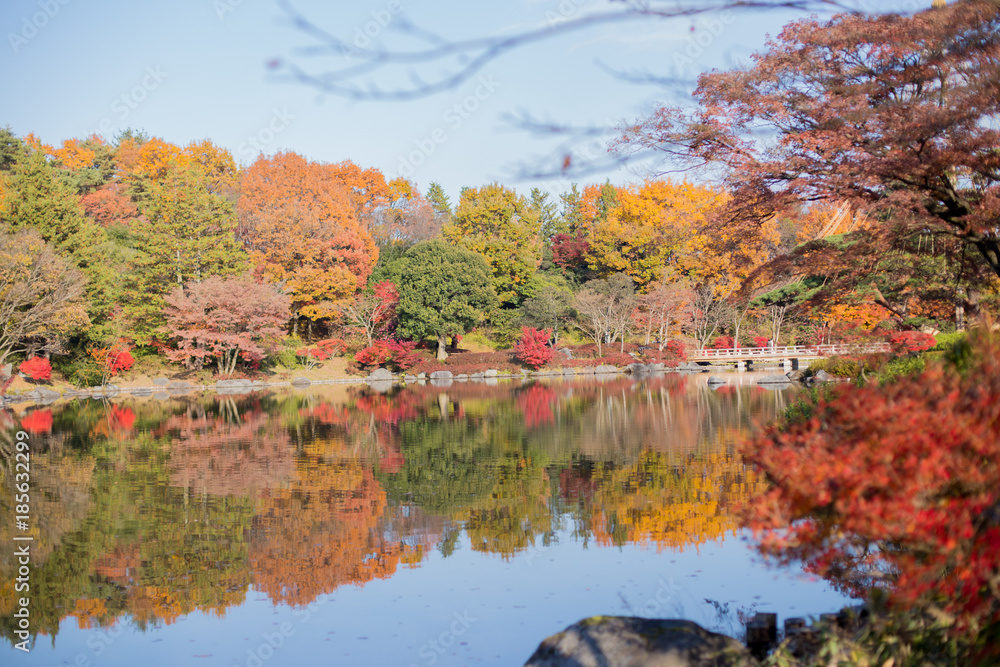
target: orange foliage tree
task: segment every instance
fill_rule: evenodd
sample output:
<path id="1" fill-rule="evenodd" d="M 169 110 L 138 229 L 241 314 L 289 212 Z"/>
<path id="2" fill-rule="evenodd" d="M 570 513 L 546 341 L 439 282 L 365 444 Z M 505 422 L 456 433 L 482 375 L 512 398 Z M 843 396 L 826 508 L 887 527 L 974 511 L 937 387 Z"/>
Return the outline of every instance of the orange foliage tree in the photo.
<path id="1" fill-rule="evenodd" d="M 333 316 L 339 312 L 341 304 L 364 285 L 378 257 L 377 247 L 361 218 L 388 200 L 388 189 L 383 178 L 374 170 L 361 170 L 349 164 L 327 165 L 308 161 L 291 151 L 268 157 L 261 157 L 244 172 L 237 207 L 240 219 L 239 233 L 259 270 L 269 281 L 285 283 L 290 292 L 296 325 L 299 317 L 314 321 Z"/>

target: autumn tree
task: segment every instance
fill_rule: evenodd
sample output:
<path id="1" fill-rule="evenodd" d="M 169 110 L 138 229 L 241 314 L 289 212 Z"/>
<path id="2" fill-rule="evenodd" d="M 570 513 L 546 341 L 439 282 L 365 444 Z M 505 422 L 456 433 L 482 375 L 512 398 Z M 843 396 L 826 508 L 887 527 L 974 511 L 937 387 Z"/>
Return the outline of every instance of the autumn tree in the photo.
<path id="1" fill-rule="evenodd" d="M 858 204 L 875 216 L 884 242 L 919 229 L 951 235 L 978 251 L 993 272 L 1000 275 L 1000 239 L 996 232 L 1000 201 L 1000 172 L 996 166 L 1000 131 L 994 122 L 1000 110 L 1000 98 L 995 93 L 1000 63 L 1000 6 L 989 0 L 962 0 L 909 15 L 841 14 L 827 21 L 808 19 L 790 23 L 745 70 L 702 74 L 696 94 L 701 106 L 692 112 L 664 107 L 644 121 L 625 129 L 625 148 L 652 148 L 688 164 L 723 166 L 732 195 L 731 217 L 746 225 L 765 219 L 799 201 L 828 199 Z"/>
<path id="2" fill-rule="evenodd" d="M 598 356 L 603 355 L 603 345 L 609 345 L 620 339 L 622 352 L 624 350 L 625 338 L 631 326 L 631 316 L 636 304 L 633 280 L 626 275 L 619 273 L 608 278 L 590 281 L 577 293 L 574 306 L 577 312 L 577 326 L 594 341 L 598 348 Z"/>
<path id="3" fill-rule="evenodd" d="M 342 304 L 364 285 L 377 259 L 377 246 L 358 216 L 374 206 L 364 196 L 364 184 L 372 181 L 372 175 L 346 168 L 307 161 L 295 153 L 285 152 L 269 157 L 261 157 L 243 172 L 238 208 L 240 223 L 239 234 L 265 279 L 285 283 L 291 296 L 296 328 L 299 318 L 314 321 L 337 314 Z"/>
<path id="4" fill-rule="evenodd" d="M 421 243 L 408 250 L 400 262 L 398 286 L 399 302 L 397 309 L 400 333 L 417 340 L 429 337 L 437 339 L 437 359 L 447 358 L 446 348 L 448 336 L 462 335 L 484 320 L 497 305 L 488 263 L 479 254 L 438 240 Z"/>
<path id="5" fill-rule="evenodd" d="M 278 341 L 283 334 L 282 326 L 289 318 L 289 298 L 273 285 L 258 282 L 247 276 L 224 279 L 218 276 L 213 276 L 203 281 L 187 283 L 186 288 L 179 287 L 166 297 L 167 307 L 165 313 L 168 324 L 167 334 L 176 341 L 176 347 L 166 352 L 168 358 L 175 361 L 189 361 L 200 365 L 205 359 L 214 359 L 220 375 L 231 376 L 239 361 L 258 362 L 275 349 Z"/>
<path id="6" fill-rule="evenodd" d="M 689 323 L 690 313 L 689 304 L 696 298 L 693 292 L 684 281 L 656 282 L 649 284 L 646 292 L 638 297 L 638 307 L 634 316 L 644 336 L 644 345 L 649 345 L 655 339 L 658 350 L 663 351 L 673 332 L 678 332 Z"/>
<path id="7" fill-rule="evenodd" d="M 465 188 L 452 223 L 443 230 L 444 239 L 484 256 L 491 268 L 494 287 L 502 307 L 518 306 L 532 291 L 531 279 L 541 260 L 541 245 L 537 231 L 539 212 L 531 207 L 527 200 L 510 189 L 495 183 L 478 188 Z"/>
<path id="8" fill-rule="evenodd" d="M 41 347 L 49 347 L 57 343 L 60 338 L 90 324 L 84 305 L 84 276 L 66 260 L 56 254 L 37 232 L 31 229 L 23 229 L 14 234 L 0 233 L 0 366 L 11 353 L 22 351 L 25 343 L 33 340 Z"/>
<path id="9" fill-rule="evenodd" d="M 364 331 L 369 348 L 373 345 L 378 334 L 386 325 L 395 320 L 399 295 L 394 284 L 387 281 L 374 285 L 370 292 L 366 291 L 358 294 L 353 301 L 344 307 L 344 314 L 351 324 Z"/>
<path id="10" fill-rule="evenodd" d="M 647 182 L 642 185 L 619 189 L 615 206 L 596 216 L 588 238 L 589 246 L 586 257 L 590 267 L 603 276 L 618 272 L 625 272 L 640 286 L 665 277 L 664 272 L 670 270 L 686 273 L 703 274 L 717 269 L 710 266 L 711 260 L 724 261 L 705 251 L 708 244 L 701 239 L 708 217 L 726 200 L 721 193 L 686 182 L 675 183 L 666 180 Z"/>

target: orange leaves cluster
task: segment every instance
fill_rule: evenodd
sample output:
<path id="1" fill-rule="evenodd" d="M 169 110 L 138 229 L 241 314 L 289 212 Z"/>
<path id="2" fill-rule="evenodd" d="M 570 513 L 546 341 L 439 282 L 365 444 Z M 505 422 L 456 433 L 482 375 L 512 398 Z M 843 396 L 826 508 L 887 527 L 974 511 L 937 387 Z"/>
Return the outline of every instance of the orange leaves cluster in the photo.
<path id="1" fill-rule="evenodd" d="M 244 172 L 237 207 L 240 218 L 240 233 L 262 273 L 272 282 L 285 281 L 293 299 L 293 310 L 304 317 L 318 319 L 339 313 L 339 305 L 365 283 L 378 257 L 377 248 L 362 219 L 371 210 L 387 201 L 389 188 L 378 170 L 362 170 L 351 163 L 332 165 L 310 162 L 295 153 L 288 152 L 260 158 Z"/>
<path id="2" fill-rule="evenodd" d="M 785 560 L 803 559 L 810 568 L 859 596 L 873 585 L 890 586 L 892 600 L 901 605 L 937 604 L 957 618 L 956 631 L 974 633 L 980 626 L 1000 620 L 1000 598 L 994 585 L 1000 572 L 1000 523 L 997 519 L 1000 492 L 1000 340 L 982 335 L 974 347 L 976 361 L 966 374 L 935 364 L 917 378 L 907 378 L 886 386 L 842 387 L 826 395 L 815 407 L 812 417 L 772 429 L 744 447 L 747 456 L 765 471 L 775 487 L 746 511 L 750 525 L 762 532 L 761 550 Z"/>

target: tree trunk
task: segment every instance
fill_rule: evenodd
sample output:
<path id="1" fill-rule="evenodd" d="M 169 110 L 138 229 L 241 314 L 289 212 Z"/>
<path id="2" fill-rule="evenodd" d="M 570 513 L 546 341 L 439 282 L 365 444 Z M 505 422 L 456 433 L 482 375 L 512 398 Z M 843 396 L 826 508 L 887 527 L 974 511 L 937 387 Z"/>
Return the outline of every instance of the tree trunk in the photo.
<path id="1" fill-rule="evenodd" d="M 437 356 L 437 361 L 443 361 L 449 356 L 446 350 L 447 344 L 447 335 L 439 335 L 437 338 L 438 343 Z"/>

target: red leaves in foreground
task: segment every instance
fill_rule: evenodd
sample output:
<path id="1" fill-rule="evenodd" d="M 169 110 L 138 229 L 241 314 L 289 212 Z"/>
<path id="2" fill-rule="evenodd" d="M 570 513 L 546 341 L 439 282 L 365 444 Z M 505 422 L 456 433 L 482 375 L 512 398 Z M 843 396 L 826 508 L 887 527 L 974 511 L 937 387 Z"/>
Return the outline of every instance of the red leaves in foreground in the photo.
<path id="1" fill-rule="evenodd" d="M 985 624 L 1000 622 L 1000 444 L 1000 339 L 982 334 L 974 346 L 975 360 L 967 373 L 934 364 L 921 375 L 884 386 L 838 387 L 823 396 L 811 416 L 771 430 L 744 446 L 745 457 L 765 469 L 775 487 L 745 512 L 750 526 L 763 533 L 760 549 L 785 561 L 802 558 L 810 569 L 861 597 L 869 586 L 889 586 L 892 601 L 903 606 L 934 604 L 957 617 L 956 631 L 972 635 Z"/>

